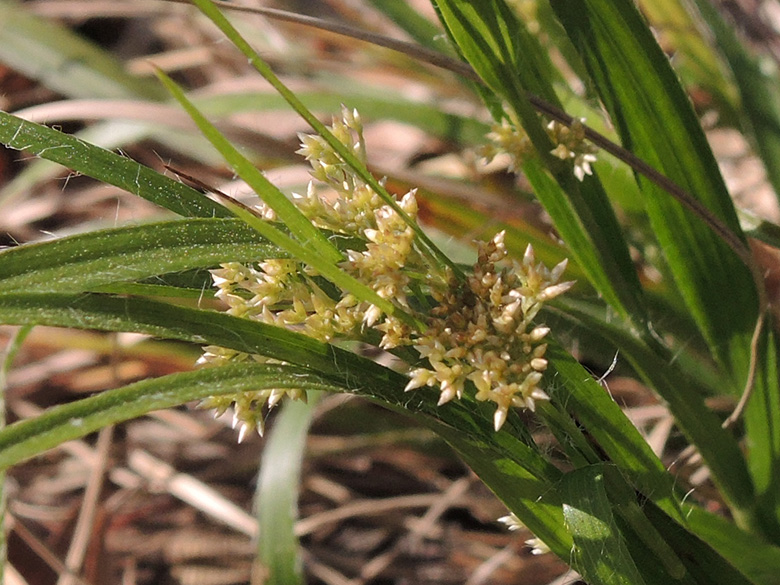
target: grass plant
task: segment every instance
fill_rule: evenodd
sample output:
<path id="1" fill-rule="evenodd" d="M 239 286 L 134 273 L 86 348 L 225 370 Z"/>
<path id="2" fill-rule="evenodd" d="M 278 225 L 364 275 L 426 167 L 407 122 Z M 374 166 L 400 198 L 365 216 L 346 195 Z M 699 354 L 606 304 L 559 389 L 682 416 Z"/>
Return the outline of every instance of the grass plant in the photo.
<path id="1" fill-rule="evenodd" d="M 0 110 L 0 143 L 122 189 L 167 210 L 152 222 L 97 229 L 0 251 L 0 323 L 28 328 L 44 326 L 142 334 L 204 347 L 199 369 L 145 380 L 58 406 L 0 429 L 0 469 L 5 470 L 66 442 L 162 408 L 198 401 L 202 407 L 234 411 L 239 437 L 264 428 L 269 409 L 280 408 L 258 485 L 259 553 L 269 583 L 304 582 L 300 552 L 294 532 L 295 499 L 307 429 L 319 396 L 326 392 L 356 393 L 408 417 L 441 437 L 507 507 L 509 524 L 532 530 L 537 550 L 550 550 L 592 585 L 769 585 L 780 582 L 780 379 L 770 266 L 750 246 L 757 237 L 771 251 L 780 247 L 768 224 L 744 229 L 687 90 L 705 86 L 725 118 L 751 140 L 773 179 L 779 114 L 769 100 L 777 75 L 747 78 L 739 67 L 754 59 L 709 3 L 665 0 L 641 12 L 631 0 L 541 0 L 534 2 L 432 0 L 437 24 L 401 1 L 368 3 L 414 42 L 391 41 L 379 34 L 271 9 L 258 13 L 367 41 L 365 52 L 390 47 L 379 54 L 437 97 L 421 103 L 403 94 L 323 79 L 299 91 L 279 72 L 292 67 L 255 48 L 263 39 L 226 3 L 192 0 L 196 8 L 169 4 L 211 21 L 214 36 L 226 40 L 275 91 L 213 96 L 190 92 L 158 68 L 159 86 L 114 72 L 106 54 L 87 50 L 64 31 L 48 38 L 36 31 L 45 26 L 14 2 L 1 1 L 0 36 L 0 60 L 25 68 L 12 41 L 33 40 L 76 56 L 104 91 L 87 91 L 75 76 L 51 86 L 70 98 L 136 99 L 185 110 L 200 132 L 191 145 L 168 138 L 168 144 L 197 160 L 209 143 L 257 197 L 243 202 L 213 189 L 210 198 L 183 171 L 176 179 L 84 139 Z M 371 118 L 393 118 L 435 136 L 476 178 L 490 162 L 513 181 L 495 205 L 475 179 L 470 196 L 458 201 L 453 184 L 374 169 L 363 129 Z M 674 453 L 680 463 L 695 454 L 709 473 L 723 509 L 717 515 L 656 452 L 584 362 L 605 368 L 616 354 L 621 374 L 647 386 L 668 409 L 686 445 Z M 310 163 L 313 180 L 307 191 L 289 197 L 263 172 L 292 159 L 291 149 L 248 148 L 240 127 L 216 118 L 252 109 L 293 110 L 308 126 L 298 152 Z M 647 19 L 658 25 L 666 14 L 697 26 L 668 40 L 681 55 L 675 71 Z M 541 204 L 551 223 L 511 217 L 504 207 Z M 0 192 L 0 208 L 19 198 L 19 182 L 31 180 L 35 162 Z M 555 436 L 554 450 L 539 444 L 542 432 Z M 726 413 L 709 407 L 717 397 L 731 404 Z M 137 135 L 161 135 L 160 128 L 136 127 Z M 756 121 L 753 103 L 766 104 L 765 118 Z M 465 254 L 444 236 L 466 239 Z M 714 47 L 706 29 L 722 42 Z"/>

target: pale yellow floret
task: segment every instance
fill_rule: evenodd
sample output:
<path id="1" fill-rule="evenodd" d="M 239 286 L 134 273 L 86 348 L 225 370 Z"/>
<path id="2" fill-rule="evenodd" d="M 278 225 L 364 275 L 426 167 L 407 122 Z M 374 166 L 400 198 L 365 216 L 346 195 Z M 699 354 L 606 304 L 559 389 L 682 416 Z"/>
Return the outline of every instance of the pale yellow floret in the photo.
<path id="1" fill-rule="evenodd" d="M 424 387 L 439 387 L 439 406 L 460 398 L 473 385 L 476 400 L 495 403 L 494 426 L 497 431 L 504 425 L 511 407 L 535 410 L 536 402 L 550 398 L 539 386 L 548 363 L 544 356 L 549 328 L 532 323 L 544 303 L 571 288 L 572 282 L 559 282 L 566 265 L 565 261 L 550 270 L 537 261 L 530 245 L 520 262 L 508 262 L 504 231 L 479 246 L 478 259 L 465 282 L 457 281 L 448 270 L 433 269 L 415 246 L 413 228 L 350 169 L 322 137 L 302 135 L 300 153 L 310 161 L 312 178 L 329 189 L 323 192 L 310 182 L 305 195 L 294 195 L 293 202 L 317 226 L 363 242 L 348 250 L 340 267 L 384 299 L 411 313 L 419 306 L 421 292 L 432 306 L 417 316 L 428 325 L 424 331 L 414 330 L 406 323 L 348 292 L 320 286 L 317 272 L 295 259 L 267 259 L 255 265 L 228 262 L 212 272 L 218 298 L 226 303 L 231 314 L 272 325 L 290 328 L 327 343 L 339 339 L 362 339 L 370 328 L 383 333 L 379 346 L 385 349 L 412 345 L 428 366 L 412 369 L 405 392 Z M 232 403 L 240 440 L 253 430 L 263 431 L 264 414 L 285 396 L 304 399 L 306 393 L 299 389 L 272 389 L 210 399 L 203 403 L 223 413 Z M 366 157 L 359 113 L 343 108 L 342 119 L 333 121 L 332 132 L 363 163 Z M 495 131 L 495 138 L 519 157 L 527 155 L 531 144 L 506 123 Z M 250 358 L 268 362 L 274 361 L 221 348 L 206 347 L 199 364 L 218 364 Z M 557 151 L 570 159 L 576 139 L 582 128 L 570 133 L 551 126 L 562 137 Z M 412 221 L 416 221 L 418 206 L 414 189 L 403 196 L 397 204 Z"/>
<path id="2" fill-rule="evenodd" d="M 599 150 L 586 139 L 584 119 L 574 119 L 571 125 L 567 126 L 556 121 L 550 121 L 546 127 L 547 134 L 555 146 L 549 153 L 557 158 L 573 162 L 573 171 L 578 181 L 583 181 L 586 175 L 593 175 L 592 165 L 597 159 L 595 155 Z M 479 154 L 488 161 L 501 154 L 509 155 L 509 170 L 513 172 L 519 172 L 526 161 L 536 155 L 532 144 L 524 129 L 513 126 L 508 120 L 503 119 L 499 125 L 494 125 L 487 137 L 490 142 L 479 150 Z"/>
<path id="3" fill-rule="evenodd" d="M 544 300 L 553 298 L 570 287 L 572 283 L 557 283 L 566 264 L 561 264 L 551 271 L 536 262 L 532 247 L 527 249 L 522 262 L 499 268 L 495 265 L 507 259 L 503 231 L 489 243 L 480 246 L 479 257 L 464 288 L 440 295 L 443 303 L 432 312 L 426 332 L 417 336 L 414 345 L 422 357 L 427 358 L 433 370 L 415 369 L 407 390 L 430 385 L 435 378 L 440 388 L 440 405 L 461 396 L 467 380 L 474 384 L 477 400 L 493 402 L 496 406 L 494 425 L 497 431 L 504 425 L 511 407 L 527 408 L 533 411 L 537 400 L 548 400 L 548 396 L 539 386 L 548 363 L 544 356 L 547 345 L 541 342 L 549 332 L 549 327 L 533 326 L 531 320 L 538 312 Z"/>

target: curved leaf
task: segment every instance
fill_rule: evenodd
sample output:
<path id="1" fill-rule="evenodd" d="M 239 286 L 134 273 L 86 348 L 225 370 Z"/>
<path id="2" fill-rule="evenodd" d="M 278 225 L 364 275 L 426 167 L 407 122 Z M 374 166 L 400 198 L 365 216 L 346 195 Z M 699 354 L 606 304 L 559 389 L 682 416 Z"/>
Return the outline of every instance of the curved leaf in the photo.
<path id="1" fill-rule="evenodd" d="M 144 299 L 94 294 L 69 295 L 55 294 L 0 294 L 0 323 L 38 324 L 110 331 L 134 331 L 162 337 L 220 346 L 282 360 L 315 372 L 319 379 L 378 401 L 399 412 L 415 415 L 423 423 L 445 438 L 479 473 L 483 469 L 486 483 L 564 559 L 568 553 L 570 540 L 566 535 L 555 492 L 551 487 L 561 473 L 543 457 L 518 417 L 510 416 L 500 433 L 493 430 L 493 409 L 490 405 L 465 399 L 437 407 L 438 393 L 421 391 L 403 393 L 408 378 L 357 355 L 298 333 L 221 313 L 186 308 Z M 204 389 L 204 395 L 213 389 Z"/>
<path id="2" fill-rule="evenodd" d="M 170 375 L 129 385 L 68 404 L 54 407 L 37 417 L 17 422 L 0 431 L 0 469 L 4 469 L 14 464 L 37 455 L 66 441 L 82 437 L 103 427 L 141 416 L 152 411 L 175 406 L 214 395 L 224 395 L 267 388 L 302 388 L 335 391 L 341 390 L 338 386 L 307 370 L 290 366 L 248 363 L 236 364 Z"/>
<path id="3" fill-rule="evenodd" d="M 230 217 L 230 212 L 192 188 L 158 173 L 128 158 L 88 143 L 75 137 L 44 126 L 27 121 L 0 110 L 0 142 L 14 149 L 27 151 L 40 157 L 60 164 L 72 170 L 128 191 L 183 216 L 212 217 Z"/>

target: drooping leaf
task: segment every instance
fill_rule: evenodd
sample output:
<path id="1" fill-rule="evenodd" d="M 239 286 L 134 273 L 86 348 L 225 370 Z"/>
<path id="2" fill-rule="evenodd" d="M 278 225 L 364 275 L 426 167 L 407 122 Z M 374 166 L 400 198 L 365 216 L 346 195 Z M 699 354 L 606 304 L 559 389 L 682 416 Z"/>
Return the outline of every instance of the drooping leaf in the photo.
<path id="1" fill-rule="evenodd" d="M 406 377 L 360 356 L 294 332 L 221 313 L 186 308 L 144 299 L 92 294 L 69 295 L 47 294 L 0 294 L 0 321 L 7 323 L 40 324 L 112 331 L 134 331 L 167 338 L 221 346 L 253 354 L 260 354 L 305 368 L 325 384 L 329 383 L 375 400 L 397 411 L 412 415 L 444 437 L 478 472 L 484 468 L 484 481 L 553 546 L 557 554 L 565 557 L 569 546 L 552 485 L 560 473 L 535 447 L 526 428 L 514 417 L 510 417 L 500 432 L 494 432 L 490 405 L 469 400 L 457 401 L 437 408 L 438 393 L 421 391 L 403 393 Z M 33 450 L 18 451 L 9 459 L 0 459 L 6 465 L 39 452 L 56 444 L 56 440 L 50 438 Z M 77 430 L 67 430 L 68 437 L 81 436 L 83 428 L 80 422 Z M 201 397 L 213 392 L 214 383 L 200 388 Z M 68 415 L 59 420 L 65 427 L 72 418 Z M 221 369 L 215 367 L 213 375 L 218 376 Z M 128 413 L 120 407 L 116 412 Z M 23 431 L 35 435 L 38 431 Z"/>

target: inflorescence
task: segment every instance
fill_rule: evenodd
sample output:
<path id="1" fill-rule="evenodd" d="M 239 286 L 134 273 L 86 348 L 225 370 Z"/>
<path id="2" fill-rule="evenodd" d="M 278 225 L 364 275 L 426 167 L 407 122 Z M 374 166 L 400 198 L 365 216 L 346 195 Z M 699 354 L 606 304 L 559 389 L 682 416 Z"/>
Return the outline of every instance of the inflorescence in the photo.
<path id="1" fill-rule="evenodd" d="M 549 153 L 564 161 L 573 161 L 573 172 L 579 181 L 583 181 L 585 176 L 594 173 L 590 165 L 596 161 L 597 147 L 586 140 L 584 118 L 575 118 L 569 127 L 554 120 L 549 122 L 546 127 L 547 134 L 555 146 Z M 499 154 L 509 154 L 509 170 L 513 172 L 520 171 L 524 162 L 530 157 L 536 156 L 536 152 L 529 137 L 524 130 L 513 125 L 506 119 L 502 119 L 501 124 L 494 125 L 487 137 L 491 142 L 481 148 L 480 154 L 489 161 Z"/>
<path id="2" fill-rule="evenodd" d="M 508 515 L 498 518 L 498 521 L 505 525 L 509 531 L 515 531 L 527 529 L 525 525 L 513 512 Z M 540 555 L 549 553 L 551 549 L 540 539 L 536 537 L 525 540 L 525 544 L 532 548 L 531 553 L 534 555 Z"/>
<path id="3" fill-rule="evenodd" d="M 464 281 L 457 279 L 449 269 L 436 266 L 415 247 L 414 231 L 401 216 L 364 182 L 319 135 L 301 135 L 302 148 L 298 151 L 311 163 L 313 179 L 304 195 L 294 195 L 295 204 L 316 226 L 350 238 L 356 244 L 339 267 L 371 288 L 380 296 L 426 325 L 418 329 L 322 279 L 312 268 L 295 259 L 267 259 L 255 265 L 228 262 L 212 273 L 218 297 L 228 305 L 229 314 L 295 330 L 325 342 L 349 339 L 367 341 L 373 329 L 382 335 L 377 345 L 386 350 L 411 345 L 428 364 L 411 370 L 407 392 L 425 386 L 438 386 L 441 404 L 462 396 L 471 382 L 477 400 L 495 402 L 494 428 L 501 429 L 511 406 L 534 410 L 536 400 L 549 399 L 539 385 L 547 365 L 544 340 L 550 329 L 532 324 L 543 303 L 570 289 L 572 282 L 559 282 L 567 262 L 562 262 L 551 270 L 535 261 L 533 249 L 529 245 L 521 262 L 508 260 L 502 231 L 487 243 L 480 243 L 477 261 Z M 286 388 L 209 398 L 202 404 L 221 413 L 234 406 L 235 424 L 241 427 L 240 439 L 253 429 L 263 432 L 263 409 L 273 407 L 284 395 L 305 400 L 305 391 Z M 331 131 L 363 163 L 366 158 L 359 113 L 344 108 L 342 120 L 334 119 Z M 212 364 L 251 359 L 262 362 L 273 360 L 209 345 L 199 362 Z M 415 222 L 418 208 L 414 190 L 395 203 Z M 258 212 L 269 221 L 275 219 L 272 211 L 261 205 Z"/>

